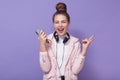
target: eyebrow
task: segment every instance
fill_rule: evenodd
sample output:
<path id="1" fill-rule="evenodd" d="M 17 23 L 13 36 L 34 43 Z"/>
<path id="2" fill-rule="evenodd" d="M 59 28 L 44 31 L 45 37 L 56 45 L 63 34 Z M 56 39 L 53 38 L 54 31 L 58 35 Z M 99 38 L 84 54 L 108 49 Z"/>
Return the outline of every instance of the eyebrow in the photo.
<path id="1" fill-rule="evenodd" d="M 62 21 L 68 21 L 66 20 L 61 20 Z M 55 20 L 55 21 L 59 21 L 59 20 Z"/>

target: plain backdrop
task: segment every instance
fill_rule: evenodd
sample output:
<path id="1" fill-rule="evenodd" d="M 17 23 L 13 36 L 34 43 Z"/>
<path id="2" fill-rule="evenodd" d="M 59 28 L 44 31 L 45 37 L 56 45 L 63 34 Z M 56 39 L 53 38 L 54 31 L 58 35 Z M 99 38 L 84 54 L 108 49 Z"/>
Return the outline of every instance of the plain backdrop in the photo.
<path id="1" fill-rule="evenodd" d="M 120 0 L 0 0 L 0 80 L 42 80 L 43 73 L 40 67 L 39 62 L 39 43 L 37 35 L 35 34 L 35 30 L 38 29 L 44 29 L 44 31 L 48 34 L 52 33 L 54 30 L 52 21 L 52 17 L 55 11 L 55 5 L 59 2 L 65 2 L 67 5 L 68 9 L 68 13 L 69 13 L 71 17 L 71 21 L 69 29 L 69 33 L 74 36 L 79 38 L 81 42 L 81 40 L 89 37 L 93 34 L 95 35 L 95 39 L 89 47 L 86 58 L 83 70 L 80 72 L 79 76 L 79 80 L 120 80 L 120 75 L 119 77 L 120 71 L 120 38 Z"/>

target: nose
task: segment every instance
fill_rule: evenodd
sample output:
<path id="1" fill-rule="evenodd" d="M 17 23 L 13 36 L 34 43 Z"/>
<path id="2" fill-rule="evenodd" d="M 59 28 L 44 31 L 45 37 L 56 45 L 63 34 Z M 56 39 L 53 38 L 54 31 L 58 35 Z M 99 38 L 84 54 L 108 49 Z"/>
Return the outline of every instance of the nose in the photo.
<path id="1" fill-rule="evenodd" d="M 62 23 L 59 23 L 59 27 L 62 27 Z"/>

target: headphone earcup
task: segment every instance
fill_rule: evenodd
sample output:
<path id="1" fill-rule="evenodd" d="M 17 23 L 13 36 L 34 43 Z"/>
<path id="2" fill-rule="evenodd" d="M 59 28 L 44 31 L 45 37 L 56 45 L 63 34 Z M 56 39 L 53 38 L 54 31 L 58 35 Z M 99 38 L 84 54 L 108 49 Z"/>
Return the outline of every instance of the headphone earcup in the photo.
<path id="1" fill-rule="evenodd" d="M 63 41 L 64 45 L 70 38 L 70 36 L 68 32 L 67 35 L 64 39 Z"/>
<path id="2" fill-rule="evenodd" d="M 57 43 L 58 41 L 59 43 L 59 38 L 57 34 L 55 37 Z"/>
<path id="3" fill-rule="evenodd" d="M 59 43 L 59 35 L 58 37 L 56 30 L 54 33 L 54 37 L 57 43 L 58 41 Z"/>
<path id="4" fill-rule="evenodd" d="M 68 40 L 68 38 L 66 36 L 63 41 L 64 45 Z"/>

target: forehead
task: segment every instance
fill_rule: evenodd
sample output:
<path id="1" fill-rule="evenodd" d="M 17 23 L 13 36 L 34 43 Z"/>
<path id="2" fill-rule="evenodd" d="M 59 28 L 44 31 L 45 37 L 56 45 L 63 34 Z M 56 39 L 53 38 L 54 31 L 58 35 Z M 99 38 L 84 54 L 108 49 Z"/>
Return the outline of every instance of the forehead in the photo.
<path id="1" fill-rule="evenodd" d="M 54 20 L 60 21 L 63 20 L 67 20 L 67 17 L 65 15 L 61 14 L 57 14 L 57 16 L 56 14 Z"/>

